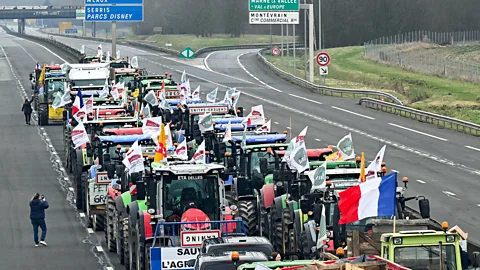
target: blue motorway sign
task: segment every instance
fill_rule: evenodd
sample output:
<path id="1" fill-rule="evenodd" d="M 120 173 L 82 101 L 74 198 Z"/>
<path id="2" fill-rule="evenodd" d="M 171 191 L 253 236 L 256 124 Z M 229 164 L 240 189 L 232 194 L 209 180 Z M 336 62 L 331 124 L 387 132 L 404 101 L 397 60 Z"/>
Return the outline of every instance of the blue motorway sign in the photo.
<path id="1" fill-rule="evenodd" d="M 143 6 L 108 6 L 85 6 L 85 21 L 108 22 L 114 21 L 118 21 L 139 22 L 144 20 Z"/>
<path id="2" fill-rule="evenodd" d="M 84 4 L 87 5 L 140 5 L 144 3 L 144 0 L 84 0 Z"/>
<path id="3" fill-rule="evenodd" d="M 65 29 L 65 34 L 77 34 L 78 33 L 78 29 Z"/>

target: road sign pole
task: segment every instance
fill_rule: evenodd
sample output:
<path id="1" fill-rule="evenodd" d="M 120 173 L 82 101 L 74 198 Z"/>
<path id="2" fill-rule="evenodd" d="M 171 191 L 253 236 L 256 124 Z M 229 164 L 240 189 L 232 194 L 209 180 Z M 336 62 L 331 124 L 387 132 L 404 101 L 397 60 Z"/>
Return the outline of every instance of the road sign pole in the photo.
<path id="1" fill-rule="evenodd" d="M 307 46 L 307 11 L 308 10 L 304 9 L 304 50 L 303 48 L 304 56 L 304 80 L 307 80 L 307 50 L 306 52 Z M 306 0 L 304 0 L 305 5 L 306 4 Z"/>
<path id="2" fill-rule="evenodd" d="M 116 56 L 116 50 L 117 36 L 116 31 L 117 25 L 116 21 L 112 21 L 112 28 L 111 32 L 112 36 L 112 50 L 110 55 L 117 57 Z M 107 61 L 110 61 L 110 59 L 107 59 Z"/>
<path id="3" fill-rule="evenodd" d="M 273 46 L 273 41 L 272 30 L 272 26 L 270 23 L 269 27 L 270 41 L 270 45 Z"/>
<path id="4" fill-rule="evenodd" d="M 283 45 L 284 41 L 283 28 L 283 23 L 281 26 L 281 64 L 283 67 L 284 63 L 284 43 Z"/>
<path id="5" fill-rule="evenodd" d="M 286 39 L 287 43 L 286 47 L 287 46 L 286 50 L 287 56 L 287 71 L 290 66 L 290 60 L 289 56 L 290 58 L 289 47 L 289 26 L 287 23 L 286 28 Z"/>
<path id="6" fill-rule="evenodd" d="M 309 4 L 305 5 L 307 6 L 309 14 L 309 80 L 312 84 L 314 81 L 314 33 L 313 31 L 314 19 L 313 4 Z"/>
<path id="7" fill-rule="evenodd" d="M 295 32 L 296 25 L 293 25 L 293 73 L 295 77 L 296 75 L 296 43 L 295 45 L 296 41 L 296 30 Z"/>
<path id="8" fill-rule="evenodd" d="M 81 21 L 83 22 L 82 25 L 82 37 L 85 37 L 86 35 L 86 24 L 85 20 Z"/>
<path id="9" fill-rule="evenodd" d="M 321 0 L 318 0 L 318 29 L 319 43 L 318 47 L 321 52 L 323 47 L 322 40 L 322 30 L 321 23 L 322 19 L 321 18 Z"/>

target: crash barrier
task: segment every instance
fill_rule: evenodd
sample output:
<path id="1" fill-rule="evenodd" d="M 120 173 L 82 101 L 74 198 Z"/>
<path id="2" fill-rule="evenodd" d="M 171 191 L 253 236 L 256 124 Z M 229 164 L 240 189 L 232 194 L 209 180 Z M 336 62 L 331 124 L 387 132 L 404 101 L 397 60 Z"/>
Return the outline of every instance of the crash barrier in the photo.
<path id="1" fill-rule="evenodd" d="M 440 128 L 445 128 L 455 130 L 463 133 L 472 135 L 476 136 L 480 136 L 480 125 L 473 123 L 437 114 L 416 109 L 400 105 L 390 103 L 370 98 L 361 98 L 359 101 L 359 105 L 363 105 L 369 108 L 398 115 L 422 122 L 429 123 L 437 126 Z"/>
<path id="2" fill-rule="evenodd" d="M 335 88 L 323 86 L 316 85 L 310 82 L 282 70 L 269 61 L 264 57 L 264 54 L 271 51 L 268 49 L 263 49 L 257 53 L 257 58 L 260 62 L 264 64 L 274 72 L 278 76 L 292 83 L 300 86 L 313 92 L 318 93 L 323 95 L 338 96 L 344 97 L 345 96 L 351 96 L 355 97 L 360 96 L 365 97 L 373 96 L 377 98 L 383 98 L 398 104 L 403 105 L 401 101 L 394 96 L 390 94 L 372 90 L 350 89 Z"/>
<path id="3" fill-rule="evenodd" d="M 24 39 L 29 40 L 48 47 L 49 46 L 53 46 L 57 49 L 61 51 L 63 55 L 65 55 L 68 60 L 76 63 L 81 56 L 81 53 L 77 50 L 71 47 L 59 42 L 52 39 L 33 36 L 29 35 L 21 34 L 18 33 L 13 31 L 7 27 L 3 25 L 0 25 L 1 28 L 8 34 L 15 36 L 20 37 Z"/>
<path id="4" fill-rule="evenodd" d="M 229 220 L 225 221 L 216 221 L 194 222 L 157 222 L 154 236 L 153 247 L 158 240 L 160 245 L 172 247 L 179 246 L 200 246 L 204 239 L 213 238 L 224 236 L 246 236 L 246 229 L 242 220 Z"/>
<path id="5" fill-rule="evenodd" d="M 267 46 L 280 46 L 282 43 L 277 43 L 267 44 L 264 43 L 260 44 L 244 44 L 228 46 L 219 46 L 207 47 L 201 48 L 195 51 L 195 55 L 198 56 L 202 54 L 210 52 L 226 50 L 249 49 L 255 49 L 264 48 Z M 175 50 L 157 46 L 145 42 L 133 41 L 121 40 L 117 39 L 117 44 L 128 45 L 133 46 L 139 48 L 139 47 L 153 50 L 178 56 L 180 53 L 180 51 Z M 110 38 L 85 37 L 81 36 L 69 35 L 44 32 L 43 33 L 54 36 L 58 36 L 72 38 L 82 39 L 94 41 L 105 42 L 111 42 Z M 295 45 L 298 47 L 303 47 L 303 43 L 296 43 Z"/>

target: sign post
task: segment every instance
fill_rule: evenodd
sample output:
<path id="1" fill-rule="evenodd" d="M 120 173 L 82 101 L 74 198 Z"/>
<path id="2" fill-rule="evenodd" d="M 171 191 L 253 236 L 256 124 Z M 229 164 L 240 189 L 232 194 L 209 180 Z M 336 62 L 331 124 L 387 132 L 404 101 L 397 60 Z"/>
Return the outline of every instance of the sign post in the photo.
<path id="1" fill-rule="evenodd" d="M 281 50 L 278 46 L 274 46 L 273 48 L 272 46 L 271 53 L 273 56 L 279 56 L 281 54 Z"/>
<path id="2" fill-rule="evenodd" d="M 144 0 L 109 0 L 107 5 L 105 0 L 85 0 L 85 21 L 100 22 L 112 22 L 112 55 L 116 55 L 116 21 L 129 22 L 140 22 L 144 21 Z"/>
<path id="3" fill-rule="evenodd" d="M 328 53 L 324 52 L 319 52 L 315 58 L 316 61 L 319 66 L 319 73 L 320 77 L 319 80 L 319 84 L 321 84 L 321 81 L 323 77 L 323 84 L 325 85 L 326 76 L 328 75 L 328 65 L 330 64 L 331 60 L 331 59 Z"/>

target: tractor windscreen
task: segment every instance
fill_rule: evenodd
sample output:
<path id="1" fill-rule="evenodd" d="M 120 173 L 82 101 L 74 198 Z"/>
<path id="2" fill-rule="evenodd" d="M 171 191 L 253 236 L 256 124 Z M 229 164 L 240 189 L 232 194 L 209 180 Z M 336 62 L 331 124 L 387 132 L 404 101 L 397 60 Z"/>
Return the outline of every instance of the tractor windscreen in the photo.
<path id="1" fill-rule="evenodd" d="M 220 220 L 219 205 L 219 199 L 218 180 L 215 175 L 208 176 L 206 175 L 191 175 L 187 176 L 164 176 L 163 181 L 163 189 L 164 191 L 163 198 L 165 202 L 165 208 L 164 212 L 167 221 L 176 216 L 181 217 L 185 211 L 191 208 L 196 208 L 202 211 L 213 221 Z"/>
<path id="2" fill-rule="evenodd" d="M 48 89 L 48 97 L 49 101 L 53 101 L 53 100 L 56 96 L 58 91 L 59 93 L 63 95 L 64 91 L 64 82 L 60 80 L 46 80 L 46 85 Z"/>
<path id="3" fill-rule="evenodd" d="M 266 158 L 268 163 L 268 172 L 272 174 L 275 168 L 275 157 L 272 155 L 266 152 L 262 151 L 252 151 L 250 154 L 250 168 L 252 173 L 256 173 L 261 174 L 260 167 L 260 159 L 262 158 Z"/>
<path id="4" fill-rule="evenodd" d="M 395 247 L 394 254 L 394 262 L 408 268 L 413 269 L 440 269 L 440 250 L 439 245 L 435 245 L 431 246 L 415 246 Z M 445 244 L 442 246 L 443 258 L 444 264 L 443 269 L 455 270 L 460 270 L 455 267 L 458 265 L 456 261 L 456 257 L 455 246 L 452 244 Z"/>
<path id="5" fill-rule="evenodd" d="M 134 77 L 132 76 L 124 76 L 118 75 L 120 76 L 116 76 L 116 82 L 119 83 L 124 83 L 124 84 L 126 87 L 128 83 L 131 83 L 132 86 L 134 83 Z"/>
<path id="6" fill-rule="evenodd" d="M 74 86 L 75 88 L 93 86 L 103 86 L 105 83 L 105 79 L 90 79 L 86 80 L 73 80 Z"/>

